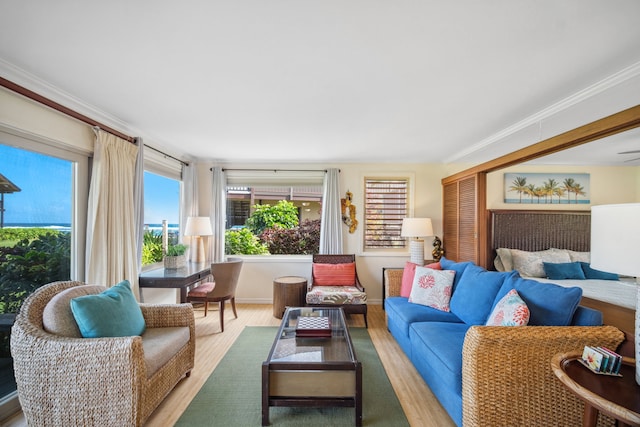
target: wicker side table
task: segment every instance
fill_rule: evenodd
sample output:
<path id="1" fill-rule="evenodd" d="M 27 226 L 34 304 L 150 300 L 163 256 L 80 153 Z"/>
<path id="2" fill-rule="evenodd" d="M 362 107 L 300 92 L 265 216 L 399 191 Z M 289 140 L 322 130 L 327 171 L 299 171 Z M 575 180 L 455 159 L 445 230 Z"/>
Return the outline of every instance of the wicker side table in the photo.
<path id="1" fill-rule="evenodd" d="M 275 279 L 273 283 L 273 316 L 282 320 L 286 307 L 301 307 L 305 305 L 307 286 L 307 282 L 306 278 L 297 276 L 284 276 Z"/>

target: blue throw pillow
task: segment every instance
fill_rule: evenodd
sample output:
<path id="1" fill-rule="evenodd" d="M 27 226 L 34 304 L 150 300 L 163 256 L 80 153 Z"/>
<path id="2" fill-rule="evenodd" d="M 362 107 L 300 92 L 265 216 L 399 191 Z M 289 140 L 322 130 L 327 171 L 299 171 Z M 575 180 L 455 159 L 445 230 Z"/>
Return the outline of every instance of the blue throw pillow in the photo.
<path id="1" fill-rule="evenodd" d="M 586 279 L 614 280 L 619 280 L 619 275 L 598 270 L 591 268 L 589 263 L 584 262 L 580 262 L 581 269 L 582 269 Z"/>
<path id="2" fill-rule="evenodd" d="M 440 258 L 440 263 L 442 270 L 451 270 L 455 271 L 455 274 L 453 286 L 453 293 L 455 290 L 465 269 L 470 266 L 475 265 L 471 262 L 457 262 L 449 260 L 444 257 Z"/>
<path id="3" fill-rule="evenodd" d="M 451 298 L 450 305 L 451 311 L 465 323 L 469 325 L 484 325 L 492 309 L 497 294 L 503 284 L 506 277 L 515 274 L 515 272 L 502 273 L 493 271 L 488 271 L 479 266 L 473 264 L 466 267 L 461 276 Z"/>
<path id="4" fill-rule="evenodd" d="M 571 324 L 573 316 L 580 302 L 582 295 L 582 289 L 578 287 L 564 287 L 550 283 L 544 283 L 522 278 L 516 273 L 506 278 L 502 287 L 498 293 L 494 303 L 494 307 L 511 289 L 515 289 L 523 300 L 524 300 L 530 311 L 530 317 L 528 325 L 537 326 L 567 326 Z"/>
<path id="5" fill-rule="evenodd" d="M 554 280 L 572 279 L 581 280 L 585 280 L 585 275 L 581 266 L 579 262 L 563 263 L 553 263 L 543 262 L 543 267 L 547 278 Z"/>
<path id="6" fill-rule="evenodd" d="M 113 337 L 132 336 L 141 335 L 144 331 L 146 326 L 142 312 L 131 290 L 129 282 L 125 280 L 99 294 L 82 296 L 70 300 L 71 309 L 83 338 Z"/>

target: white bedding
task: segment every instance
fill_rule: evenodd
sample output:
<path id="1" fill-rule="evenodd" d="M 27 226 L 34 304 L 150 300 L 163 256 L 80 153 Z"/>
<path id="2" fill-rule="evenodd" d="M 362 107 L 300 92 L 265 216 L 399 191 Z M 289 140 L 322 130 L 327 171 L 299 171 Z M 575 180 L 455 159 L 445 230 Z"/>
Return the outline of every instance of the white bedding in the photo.
<path id="1" fill-rule="evenodd" d="M 583 291 L 583 296 L 593 299 L 621 306 L 632 309 L 636 309 L 638 286 L 633 278 L 623 278 L 619 281 L 590 279 L 584 280 L 554 280 L 537 277 L 525 277 L 523 278 L 534 280 L 541 282 L 557 284 L 564 287 L 580 287 Z"/>

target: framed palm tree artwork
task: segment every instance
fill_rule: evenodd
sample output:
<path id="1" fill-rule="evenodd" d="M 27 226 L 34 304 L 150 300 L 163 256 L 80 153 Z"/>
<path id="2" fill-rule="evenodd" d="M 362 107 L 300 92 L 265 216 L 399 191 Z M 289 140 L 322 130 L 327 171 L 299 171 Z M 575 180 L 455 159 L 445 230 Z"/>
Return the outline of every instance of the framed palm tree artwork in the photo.
<path id="1" fill-rule="evenodd" d="M 590 174 L 584 173 L 504 173 L 504 203 L 530 204 L 590 204 Z"/>

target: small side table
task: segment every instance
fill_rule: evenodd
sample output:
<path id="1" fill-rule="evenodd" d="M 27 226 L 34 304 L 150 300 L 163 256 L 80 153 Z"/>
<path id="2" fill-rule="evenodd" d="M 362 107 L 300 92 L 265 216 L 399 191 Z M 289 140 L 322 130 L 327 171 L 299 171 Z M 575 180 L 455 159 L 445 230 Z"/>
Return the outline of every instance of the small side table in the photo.
<path id="1" fill-rule="evenodd" d="M 623 377 L 600 375 L 592 372 L 576 360 L 582 355 L 578 353 L 567 353 L 554 356 L 551 363 L 552 370 L 561 382 L 572 392 L 585 402 L 585 408 L 583 418 L 583 427 L 590 427 L 596 425 L 599 411 L 620 421 L 618 425 L 640 426 L 640 387 L 635 380 L 635 359 L 624 357 L 620 372 Z"/>
<path id="2" fill-rule="evenodd" d="M 302 307 L 305 305 L 307 289 L 307 282 L 306 278 L 297 276 L 284 276 L 275 279 L 273 283 L 273 316 L 282 320 L 286 307 Z"/>

